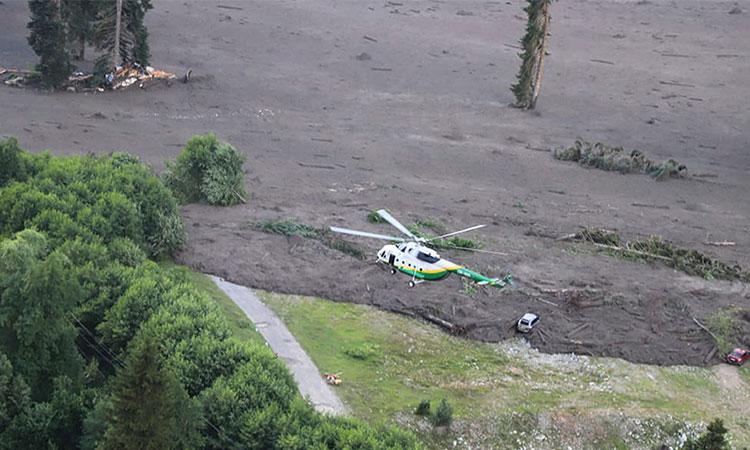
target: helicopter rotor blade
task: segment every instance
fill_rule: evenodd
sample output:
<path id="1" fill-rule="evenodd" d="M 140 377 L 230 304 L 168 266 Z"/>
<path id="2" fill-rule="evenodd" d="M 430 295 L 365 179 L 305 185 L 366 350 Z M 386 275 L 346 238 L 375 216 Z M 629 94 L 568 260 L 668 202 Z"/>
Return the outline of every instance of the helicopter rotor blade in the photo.
<path id="1" fill-rule="evenodd" d="M 330 227 L 331 231 L 339 233 L 348 234 L 358 236 L 367 237 L 385 240 L 393 241 L 397 241 L 401 242 L 405 240 L 404 238 L 384 235 L 366 232 L 348 229 L 335 227 Z"/>
<path id="2" fill-rule="evenodd" d="M 483 225 L 478 225 L 461 230 L 435 237 L 429 239 L 428 242 L 433 240 L 440 239 L 466 232 L 485 227 L 487 225 L 481 224 Z"/>
<path id="3" fill-rule="evenodd" d="M 500 252 L 480 249 L 468 247 L 455 246 L 451 245 L 443 244 L 442 247 L 461 250 L 477 252 L 481 253 L 485 253 L 503 256 L 510 256 L 506 253 Z"/>
<path id="4" fill-rule="evenodd" d="M 408 230 L 408 229 L 385 210 L 381 209 L 377 211 L 378 216 L 379 215 L 404 234 L 416 241 L 419 241 L 420 239 Z"/>

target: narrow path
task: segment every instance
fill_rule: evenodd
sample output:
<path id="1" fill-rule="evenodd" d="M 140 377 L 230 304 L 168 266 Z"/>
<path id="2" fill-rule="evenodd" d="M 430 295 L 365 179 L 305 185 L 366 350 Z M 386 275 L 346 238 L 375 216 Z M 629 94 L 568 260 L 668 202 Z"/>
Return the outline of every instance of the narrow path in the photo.
<path id="1" fill-rule="evenodd" d="M 747 388 L 740 376 L 738 367 L 723 363 L 713 367 L 714 373 L 722 387 L 734 392 L 747 392 Z"/>
<path id="2" fill-rule="evenodd" d="M 208 275 L 244 312 L 255 325 L 271 347 L 285 363 L 292 373 L 302 396 L 308 398 L 317 411 L 334 415 L 347 414 L 346 408 L 331 387 L 323 379 L 318 369 L 290 332 L 276 315 L 260 301 L 253 291 L 248 288 L 228 282 L 221 278 L 212 275 Z"/>

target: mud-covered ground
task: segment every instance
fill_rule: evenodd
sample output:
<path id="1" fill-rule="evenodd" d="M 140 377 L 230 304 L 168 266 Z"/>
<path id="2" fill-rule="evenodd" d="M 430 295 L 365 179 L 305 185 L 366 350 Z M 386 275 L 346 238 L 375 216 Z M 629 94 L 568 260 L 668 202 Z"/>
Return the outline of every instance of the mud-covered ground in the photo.
<path id="1" fill-rule="evenodd" d="M 549 55 L 536 113 L 512 109 L 510 87 L 518 68 L 517 45 L 525 24 L 524 1 L 482 1 L 164 0 L 147 15 L 154 67 L 182 74 L 191 66 L 193 81 L 101 94 L 52 93 L 0 87 L 0 136 L 17 136 L 25 149 L 66 154 L 130 151 L 162 171 L 164 159 L 176 157 L 189 136 L 211 132 L 246 153 L 248 204 L 227 208 L 191 204 L 183 208 L 190 241 L 179 262 L 251 287 L 375 305 L 395 311 L 433 316 L 461 327 L 469 338 L 498 341 L 513 334 L 513 320 L 528 310 L 542 315 L 541 325 L 528 339 L 543 351 L 616 356 L 637 362 L 702 365 L 713 342 L 694 322 L 729 304 L 750 309 L 750 289 L 747 284 L 693 278 L 658 264 L 641 264 L 597 253 L 589 246 L 554 240 L 587 225 L 616 231 L 628 239 L 659 235 L 678 246 L 694 248 L 749 267 L 750 136 L 746 92 L 750 79 L 750 3 L 703 0 L 667 1 L 571 1 L 554 3 Z M 408 289 L 406 276 L 391 276 L 384 268 L 328 249 L 317 241 L 264 234 L 246 225 L 262 220 L 290 219 L 319 226 L 340 226 L 390 234 L 395 229 L 366 222 L 367 211 L 386 207 L 405 224 L 418 219 L 437 221 L 452 230 L 487 223 L 474 237 L 507 256 L 444 251 L 443 257 L 494 277 L 510 269 L 524 290 L 505 293 L 484 287 L 469 295 L 458 276 Z M 689 166 L 689 177 L 657 183 L 645 176 L 588 170 L 552 159 L 549 149 L 572 143 L 576 137 L 645 150 L 653 160 L 674 158 Z M 36 59 L 26 43 L 27 1 L 4 0 L 0 5 L 0 67 L 30 67 Z M 382 242 L 351 238 L 374 256 Z M 717 248 L 704 242 L 727 240 L 737 245 Z M 564 290 L 594 290 L 587 298 Z"/>

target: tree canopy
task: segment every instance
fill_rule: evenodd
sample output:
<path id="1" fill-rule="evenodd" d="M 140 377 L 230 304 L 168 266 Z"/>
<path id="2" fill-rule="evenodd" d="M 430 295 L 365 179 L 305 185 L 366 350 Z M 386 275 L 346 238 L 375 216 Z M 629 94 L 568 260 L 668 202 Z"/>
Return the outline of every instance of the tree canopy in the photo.
<path id="1" fill-rule="evenodd" d="M 56 158 L 47 153 L 33 155 L 17 150 L 16 140 L 0 141 L 0 151 L 12 156 L 19 171 L 0 172 L 0 295 L 0 450 L 24 448 L 45 449 L 173 448 L 177 449 L 278 448 L 290 449 L 325 448 L 378 449 L 420 448 L 412 433 L 390 428 L 372 428 L 354 419 L 326 417 L 317 413 L 299 394 L 291 374 L 267 346 L 234 340 L 216 302 L 189 282 L 181 271 L 167 269 L 146 257 L 167 255 L 185 245 L 183 223 L 172 194 L 151 171 L 129 154 Z"/>

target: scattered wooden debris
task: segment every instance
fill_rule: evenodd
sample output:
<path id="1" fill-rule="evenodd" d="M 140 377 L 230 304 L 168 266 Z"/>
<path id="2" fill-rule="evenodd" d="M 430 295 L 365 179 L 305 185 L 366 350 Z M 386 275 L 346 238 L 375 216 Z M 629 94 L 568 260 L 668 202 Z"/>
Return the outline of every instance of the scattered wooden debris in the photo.
<path id="1" fill-rule="evenodd" d="M 234 6 L 221 5 L 217 5 L 217 8 L 227 9 L 234 10 L 243 10 L 243 8 Z"/>
<path id="2" fill-rule="evenodd" d="M 297 162 L 298 165 L 302 167 L 309 168 L 326 169 L 335 170 L 335 166 L 326 165 L 322 165 L 308 164 L 300 162 Z"/>
<path id="3" fill-rule="evenodd" d="M 703 243 L 707 245 L 720 246 L 735 246 L 736 244 L 735 242 L 731 241 L 707 241 Z"/>
<path id="4" fill-rule="evenodd" d="M 615 65 L 615 63 L 611 61 L 606 60 L 594 59 L 590 59 L 591 62 L 595 62 L 605 64 L 611 65 Z"/>
<path id="5" fill-rule="evenodd" d="M 717 352 L 718 351 L 718 347 L 717 346 L 713 346 L 711 350 L 707 353 L 703 360 L 704 365 L 705 364 L 712 359 Z"/>
<path id="6" fill-rule="evenodd" d="M 590 325 L 587 323 L 585 323 L 583 324 L 571 331 L 567 334 L 568 338 L 572 337 L 573 335 L 578 333 L 582 331 Z"/>
<path id="7" fill-rule="evenodd" d="M 695 85 L 683 83 L 681 83 L 674 81 L 667 81 L 659 80 L 659 83 L 664 85 L 668 85 L 684 87 L 695 87 Z"/>
<path id="8" fill-rule="evenodd" d="M 366 35 L 365 35 L 362 37 L 366 40 L 377 43 L 378 42 L 377 39 L 371 37 Z"/>
<path id="9" fill-rule="evenodd" d="M 669 209 L 671 208 L 667 205 L 662 205 L 648 204 L 642 203 L 634 202 L 630 204 L 633 206 L 639 207 L 643 207 L 659 209 Z"/>

